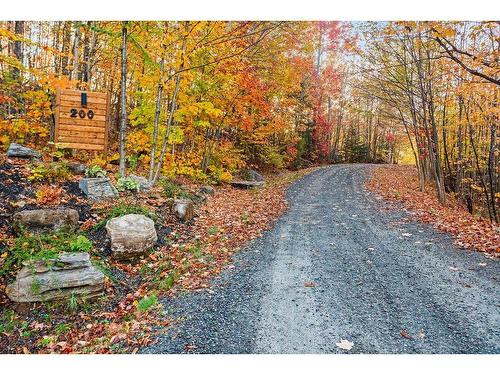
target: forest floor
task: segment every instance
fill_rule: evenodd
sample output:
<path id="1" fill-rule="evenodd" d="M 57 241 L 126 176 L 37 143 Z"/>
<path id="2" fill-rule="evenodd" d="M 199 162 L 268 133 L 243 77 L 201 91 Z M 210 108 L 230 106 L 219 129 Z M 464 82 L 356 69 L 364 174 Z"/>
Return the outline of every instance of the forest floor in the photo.
<path id="1" fill-rule="evenodd" d="M 468 250 L 455 244 L 452 236 L 416 219 L 416 215 L 401 203 L 388 201 L 364 187 L 371 173 L 378 177 L 381 166 L 357 165 L 337 165 L 315 171 L 288 188 L 287 199 L 291 207 L 264 236 L 253 241 L 233 258 L 234 262 L 212 281 L 210 288 L 162 300 L 164 307 L 177 321 L 159 340 L 141 351 L 148 353 L 460 353 L 500 353 L 499 280 L 500 265 L 493 254 Z M 393 169 L 393 178 L 407 171 Z"/>
<path id="2" fill-rule="evenodd" d="M 118 199 L 95 203 L 87 200 L 78 187 L 79 175 L 72 175 L 64 180 L 49 184 L 29 180 L 33 167 L 28 161 L 0 159 L 0 281 L 0 353 L 136 353 L 140 347 L 152 342 L 157 334 L 171 325 L 172 319 L 156 301 L 164 295 L 172 296 L 190 290 L 197 290 L 209 287 L 209 280 L 230 264 L 232 255 L 249 240 L 262 235 L 288 206 L 284 197 L 286 187 L 295 180 L 314 170 L 287 171 L 267 176 L 265 186 L 258 189 L 237 189 L 225 184 L 215 187 L 215 194 L 197 202 L 195 219 L 182 223 L 170 212 L 169 201 L 161 185 L 146 193 L 122 193 Z M 11 217 L 17 210 L 46 208 L 69 207 L 77 210 L 80 217 L 80 233 L 92 241 L 91 261 L 106 274 L 106 289 L 103 297 L 94 301 L 77 301 L 78 305 L 71 308 L 67 302 L 27 304 L 14 304 L 5 296 L 5 286 L 12 281 L 19 267 L 6 268 L 9 260 L 17 249 L 32 242 L 31 237 L 17 237 L 12 227 Z M 107 218 L 137 211 L 155 219 L 158 241 L 154 250 L 135 262 L 119 262 L 110 257 L 110 244 L 103 226 Z M 58 191 L 55 200 L 41 203 L 36 192 L 46 185 Z M 175 181 L 194 200 L 200 185 L 185 179 Z"/>
<path id="3" fill-rule="evenodd" d="M 490 254 L 496 257 L 500 256 L 500 228 L 478 214 L 473 215 L 468 212 L 463 204 L 452 194 L 446 194 L 446 204 L 440 204 L 431 184 L 426 185 L 424 193 L 419 190 L 418 176 L 414 166 L 383 165 L 373 171 L 373 175 L 368 182 L 368 187 L 382 196 L 386 199 L 395 203 L 401 203 L 411 211 L 416 220 L 433 225 L 437 229 L 452 234 L 455 239 L 455 243 L 459 246 Z"/>

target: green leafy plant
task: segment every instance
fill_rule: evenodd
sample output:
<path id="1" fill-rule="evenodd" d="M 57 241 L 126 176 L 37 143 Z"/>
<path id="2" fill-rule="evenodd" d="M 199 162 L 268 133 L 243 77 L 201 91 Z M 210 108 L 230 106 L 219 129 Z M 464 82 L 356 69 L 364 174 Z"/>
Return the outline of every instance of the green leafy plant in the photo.
<path id="1" fill-rule="evenodd" d="M 207 228 L 207 233 L 210 235 L 214 235 L 218 233 L 219 233 L 220 229 L 218 228 L 220 227 L 214 226 Z"/>
<path id="2" fill-rule="evenodd" d="M 53 342 L 53 338 L 51 337 L 44 337 L 38 341 L 38 346 L 42 347 L 46 347 L 52 344 Z"/>
<path id="3" fill-rule="evenodd" d="M 150 294 L 152 295 L 142 297 L 139 301 L 137 305 L 137 309 L 141 312 L 145 312 L 152 308 L 153 307 L 158 304 L 158 299 L 156 295 L 154 294 Z"/>
<path id="4" fill-rule="evenodd" d="M 160 184 L 163 188 L 164 193 L 167 198 L 175 198 L 194 199 L 193 194 L 192 194 L 188 192 L 180 185 L 168 179 L 164 179 L 160 181 Z"/>
<path id="5" fill-rule="evenodd" d="M 167 198 L 175 198 L 179 193 L 182 190 L 180 186 L 166 179 L 162 180 L 161 181 L 161 185 Z"/>
<path id="6" fill-rule="evenodd" d="M 139 161 L 139 156 L 136 154 L 126 157 L 129 163 L 131 169 L 133 170 L 137 170 Z"/>
<path id="7" fill-rule="evenodd" d="M 0 270 L 0 276 L 4 275 L 9 272 L 18 267 L 25 261 L 30 260 L 43 260 L 48 261 L 54 258 L 61 252 L 70 252 L 89 251 L 91 246 L 90 242 L 84 236 L 62 231 L 59 231 L 51 233 L 37 234 L 32 233 L 22 232 L 19 237 L 14 240 L 14 244 L 8 249 L 8 253 Z"/>
<path id="8" fill-rule="evenodd" d="M 85 176 L 89 178 L 102 178 L 106 177 L 107 173 L 101 166 L 97 165 L 93 165 L 85 169 Z"/>
<path id="9" fill-rule="evenodd" d="M 162 290 L 168 290 L 172 288 L 175 283 L 175 282 L 178 277 L 178 273 L 175 271 L 173 271 L 163 280 L 160 283 L 159 288 Z"/>
<path id="10" fill-rule="evenodd" d="M 116 185 L 116 189 L 121 192 L 128 191 L 133 191 L 138 192 L 140 189 L 140 183 L 132 178 L 130 177 L 121 177 L 123 178 L 119 178 Z"/>
<path id="11" fill-rule="evenodd" d="M 62 335 L 68 333 L 71 329 L 71 325 L 68 323 L 60 323 L 55 326 L 55 333 L 58 335 Z"/>
<path id="12" fill-rule="evenodd" d="M 66 163 L 62 162 L 52 162 L 48 164 L 39 163 L 31 170 L 31 174 L 27 179 L 34 181 L 55 182 L 67 180 L 71 175 L 71 173 Z"/>
<path id="13" fill-rule="evenodd" d="M 86 237 L 82 235 L 78 235 L 76 238 L 69 243 L 69 247 L 72 253 L 73 252 L 89 252 L 92 248 L 92 244 L 90 240 Z"/>
<path id="14" fill-rule="evenodd" d="M 19 327 L 19 332 L 21 337 L 26 338 L 30 337 L 32 333 L 30 329 L 29 331 L 29 322 L 25 321 L 23 323 L 22 321 L 20 328 Z"/>

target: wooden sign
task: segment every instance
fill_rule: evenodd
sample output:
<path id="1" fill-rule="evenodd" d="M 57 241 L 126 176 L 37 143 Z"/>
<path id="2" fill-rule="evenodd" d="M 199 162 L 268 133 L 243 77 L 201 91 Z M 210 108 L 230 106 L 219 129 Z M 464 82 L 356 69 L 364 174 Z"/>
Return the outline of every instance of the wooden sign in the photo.
<path id="1" fill-rule="evenodd" d="M 109 119 L 109 111 L 110 99 L 107 93 L 63 89 L 57 92 L 55 111 L 55 123 L 54 140 L 58 147 L 75 149 L 96 150 L 106 151 Z"/>

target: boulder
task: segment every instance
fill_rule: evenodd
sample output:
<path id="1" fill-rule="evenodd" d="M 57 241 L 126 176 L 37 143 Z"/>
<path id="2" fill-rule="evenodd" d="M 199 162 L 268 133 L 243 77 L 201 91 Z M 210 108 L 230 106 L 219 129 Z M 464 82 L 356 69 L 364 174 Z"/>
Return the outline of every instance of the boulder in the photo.
<path id="1" fill-rule="evenodd" d="M 23 263 L 24 267 L 19 272 L 16 277 L 15 281 L 8 285 L 5 290 L 7 295 L 12 301 L 20 303 L 45 301 L 66 299 L 72 296 L 77 296 L 87 298 L 92 298 L 103 294 L 104 286 L 104 276 L 102 272 L 97 269 L 91 264 L 89 254 L 84 252 L 77 253 L 62 253 L 53 259 L 45 260 L 30 261 Z"/>
<path id="2" fill-rule="evenodd" d="M 86 165 L 79 163 L 72 163 L 68 164 L 68 167 L 72 173 L 81 175 L 85 174 L 86 168 L 87 168 Z"/>
<path id="3" fill-rule="evenodd" d="M 129 214 L 123 216 L 111 219 L 106 223 L 106 230 L 110 238 L 112 255 L 117 258 L 132 258 L 143 254 L 154 246 L 157 241 L 157 235 L 153 220 L 143 215 L 137 214 Z"/>
<path id="4" fill-rule="evenodd" d="M 82 178 L 79 182 L 79 187 L 83 192 L 87 196 L 91 199 L 97 200 L 110 198 L 114 198 L 118 196 L 118 192 L 112 184 L 108 178 Z"/>
<path id="5" fill-rule="evenodd" d="M 248 169 L 244 170 L 239 171 L 239 175 L 241 177 L 230 182 L 231 185 L 240 188 L 251 188 L 260 186 L 264 184 L 264 177 L 260 174 L 254 170 Z"/>
<path id="6" fill-rule="evenodd" d="M 47 209 L 25 210 L 15 213 L 12 218 L 13 220 L 13 227 L 17 230 L 24 228 L 32 232 L 39 232 L 57 230 L 74 230 L 78 228 L 79 214 L 75 209 L 67 208 L 59 208 L 57 209 Z"/>
<path id="7" fill-rule="evenodd" d="M 37 158 L 41 158 L 41 153 L 35 150 L 28 147 L 26 147 L 16 143 L 11 143 L 6 153 L 7 157 L 28 158 L 28 159 Z"/>
<path id="8" fill-rule="evenodd" d="M 172 206 L 172 211 L 177 218 L 183 221 L 187 221 L 191 220 L 194 216 L 194 205 L 192 201 L 188 199 L 175 199 Z"/>
<path id="9" fill-rule="evenodd" d="M 202 194 L 209 195 L 213 195 L 215 193 L 215 189 L 211 186 L 207 185 L 200 187 L 199 192 Z"/>
<path id="10" fill-rule="evenodd" d="M 148 191 L 152 186 L 150 182 L 144 177 L 135 175 L 131 174 L 133 175 L 129 175 L 129 178 L 135 181 L 139 184 L 139 191 Z"/>
<path id="11" fill-rule="evenodd" d="M 246 170 L 241 170 L 239 174 L 241 176 L 242 180 L 249 181 L 260 182 L 264 182 L 264 178 L 261 174 L 254 170 L 248 169 L 244 169 Z"/>

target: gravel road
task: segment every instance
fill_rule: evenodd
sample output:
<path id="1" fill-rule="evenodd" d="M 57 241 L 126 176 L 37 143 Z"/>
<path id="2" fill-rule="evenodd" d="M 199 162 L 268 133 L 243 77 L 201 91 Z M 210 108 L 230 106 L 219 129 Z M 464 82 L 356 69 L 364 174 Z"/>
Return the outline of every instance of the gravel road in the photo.
<path id="1" fill-rule="evenodd" d="M 409 212 L 384 209 L 384 203 L 375 195 L 366 190 L 363 183 L 373 165 L 337 165 L 318 170 L 292 185 L 286 194 L 291 207 L 264 236 L 254 241 L 235 257 L 233 264 L 213 281 L 212 289 L 163 301 L 168 312 L 179 319 L 178 324 L 162 336 L 157 343 L 145 349 L 145 353 L 463 353 L 500 353 L 500 323 L 499 262 L 481 254 L 454 247 L 452 238 L 425 225 L 409 221 Z M 354 344 L 350 352 L 335 345 L 344 338 Z"/>

